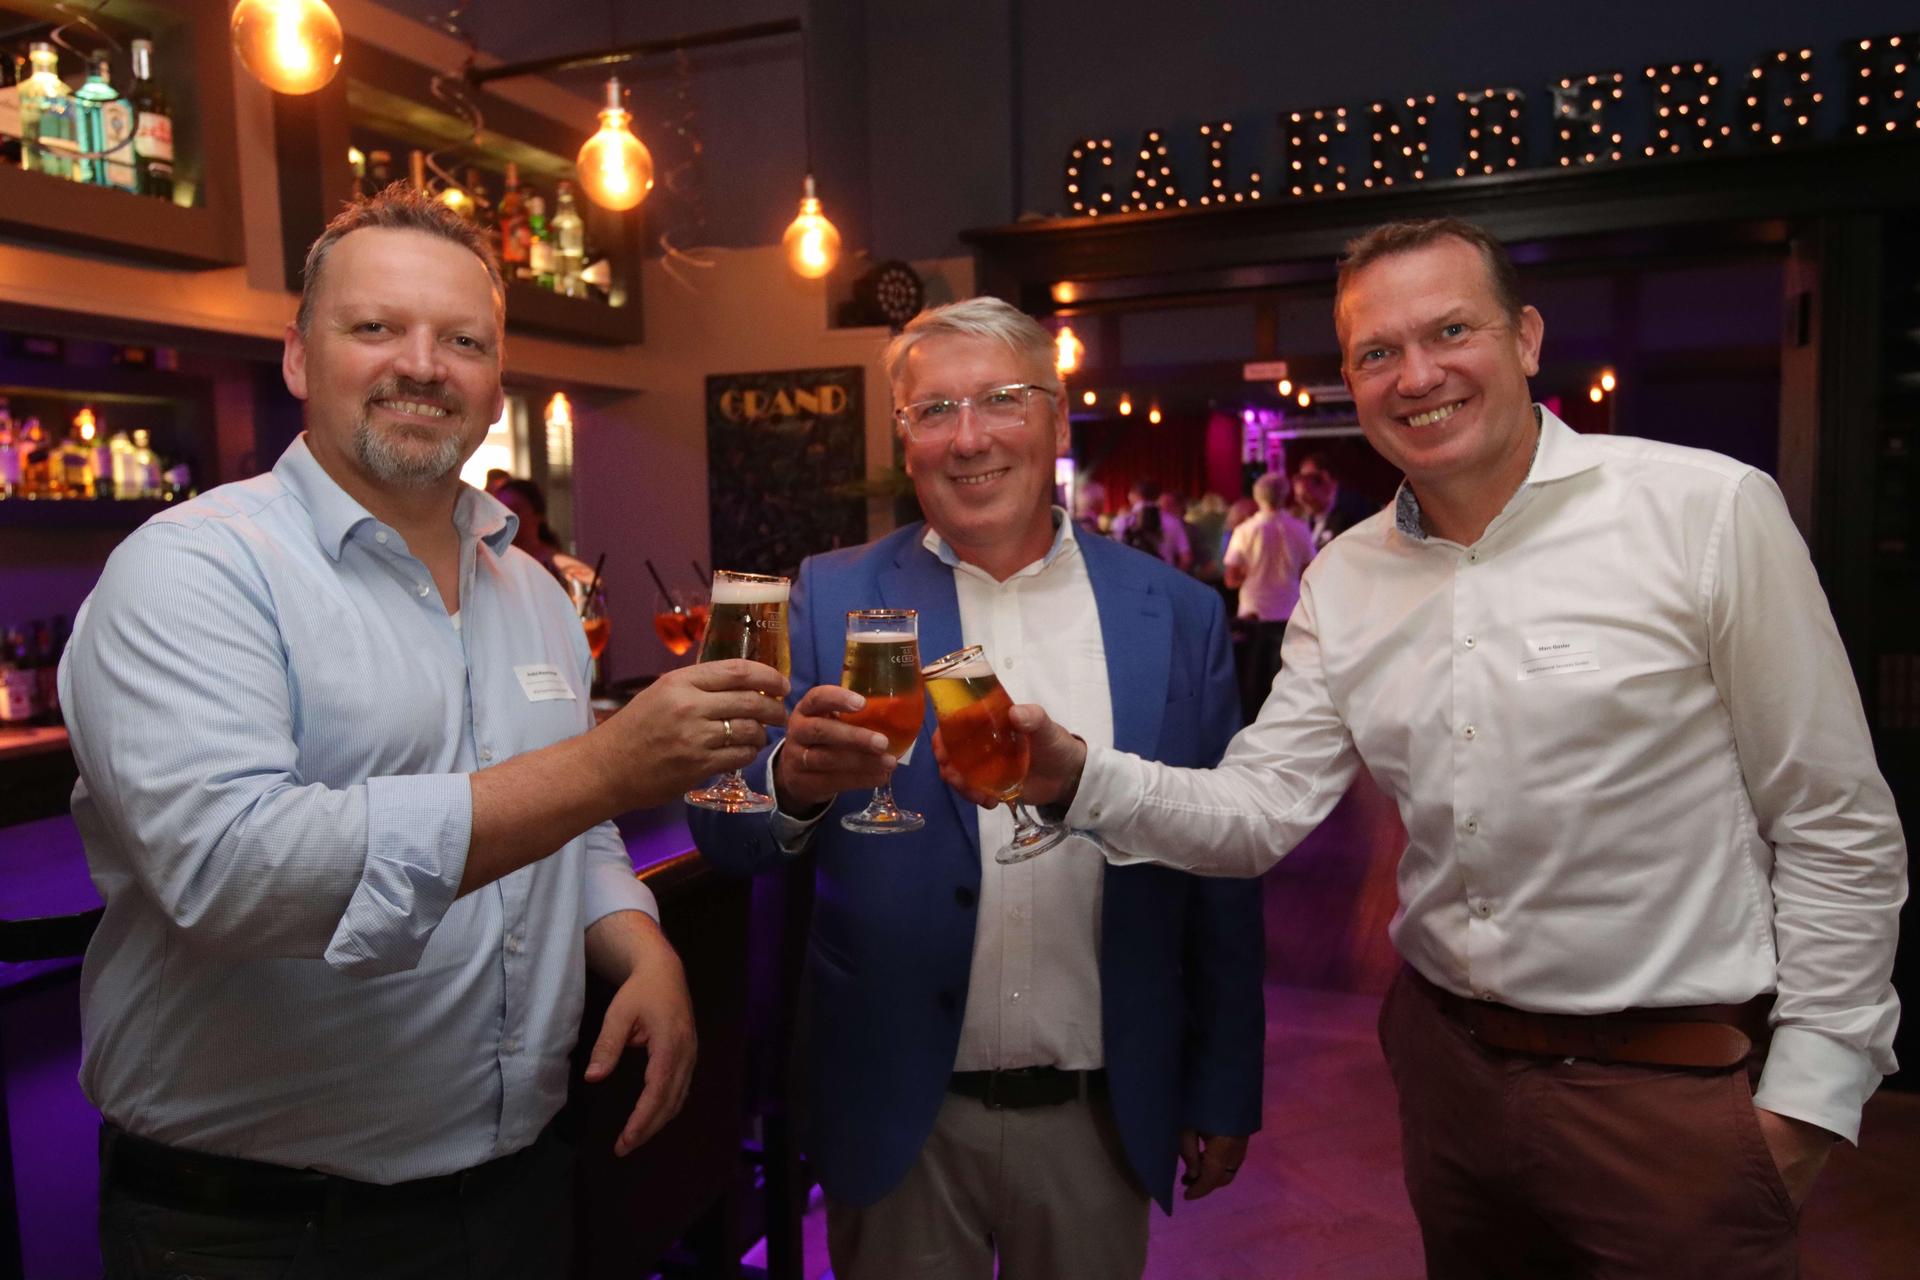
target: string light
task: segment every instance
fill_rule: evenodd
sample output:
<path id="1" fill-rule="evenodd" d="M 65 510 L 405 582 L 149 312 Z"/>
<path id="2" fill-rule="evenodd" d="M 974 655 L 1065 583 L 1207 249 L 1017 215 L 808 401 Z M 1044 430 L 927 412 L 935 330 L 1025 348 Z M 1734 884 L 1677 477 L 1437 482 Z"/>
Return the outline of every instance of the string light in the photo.
<path id="1" fill-rule="evenodd" d="M 1282 396 L 1288 396 L 1292 394 L 1293 389 L 1293 385 L 1290 379 L 1284 378 L 1278 381 L 1277 386 L 1278 393 Z"/>
<path id="2" fill-rule="evenodd" d="M 1602 388 L 1597 384 L 1590 387 L 1589 392 L 1589 400 L 1597 404 L 1603 400 L 1605 394 Z"/>
<path id="3" fill-rule="evenodd" d="M 1616 375 L 1612 369 L 1606 369 L 1600 374 L 1599 383 L 1602 390 L 1609 393 L 1615 390 L 1617 383 Z"/>
<path id="4" fill-rule="evenodd" d="M 615 211 L 629 210 L 642 202 L 654 187 L 654 166 L 650 152 L 630 130 L 632 115 L 625 109 L 618 77 L 609 77 L 606 84 L 605 105 L 599 114 L 600 128 L 581 148 L 576 158 L 576 174 L 586 196 L 600 207 Z"/>
<path id="5" fill-rule="evenodd" d="M 315 92 L 330 82 L 338 70 L 342 58 L 343 34 L 338 18 L 323 0 L 238 0 L 230 21 L 230 37 L 234 50 L 249 73 L 272 90 L 293 96 Z"/>
<path id="6" fill-rule="evenodd" d="M 1297 398 L 1297 402 L 1302 409 L 1310 407 L 1314 401 L 1310 391 L 1304 388 L 1299 391 Z"/>
<path id="7" fill-rule="evenodd" d="M 1082 399 L 1084 404 L 1089 407 L 1094 407 L 1097 403 L 1097 395 L 1094 390 L 1090 389 L 1084 391 Z"/>
<path id="8" fill-rule="evenodd" d="M 1397 177 L 1422 181 L 1431 163 L 1429 119 L 1436 100 L 1432 94 L 1422 99 L 1410 97 L 1405 99 L 1406 115 L 1383 101 L 1370 104 L 1368 115 L 1370 138 L 1370 169 L 1362 181 L 1363 188 L 1372 188 L 1377 180 L 1383 186 L 1392 186 Z"/>
<path id="9" fill-rule="evenodd" d="M 1119 413 L 1123 416 L 1130 416 L 1133 411 L 1133 407 L 1130 397 L 1127 393 L 1123 392 L 1117 407 Z"/>
<path id="10" fill-rule="evenodd" d="M 1078 291 L 1074 283 L 1069 281 L 1061 281 L 1054 284 L 1051 288 L 1051 296 L 1054 302 L 1059 304 L 1068 305 L 1078 301 Z"/>
<path id="11" fill-rule="evenodd" d="M 1148 420 L 1150 424 L 1157 425 L 1162 421 L 1162 414 L 1160 408 L 1156 404 L 1150 407 L 1148 414 Z"/>

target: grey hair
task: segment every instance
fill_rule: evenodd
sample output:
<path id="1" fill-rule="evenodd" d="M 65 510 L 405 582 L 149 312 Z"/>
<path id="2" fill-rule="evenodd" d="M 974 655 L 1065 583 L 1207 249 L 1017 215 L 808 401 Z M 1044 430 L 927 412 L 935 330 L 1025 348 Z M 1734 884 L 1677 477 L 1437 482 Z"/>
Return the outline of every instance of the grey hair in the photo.
<path id="1" fill-rule="evenodd" d="M 494 297 L 496 318 L 504 334 L 505 283 L 498 260 L 486 232 L 438 200 L 414 191 L 406 182 L 395 182 L 372 196 L 355 200 L 334 217 L 308 250 L 304 263 L 302 293 L 294 325 L 304 340 L 309 334 L 314 302 L 331 250 L 353 231 L 369 228 L 412 230 L 441 238 L 473 253 L 487 270 Z"/>
<path id="2" fill-rule="evenodd" d="M 1256 479 L 1253 485 L 1253 497 L 1262 510 L 1275 510 L 1281 505 L 1289 491 L 1289 482 L 1287 476 L 1278 472 L 1268 472 Z"/>
<path id="3" fill-rule="evenodd" d="M 908 353 L 917 343 L 929 337 L 946 335 L 991 339 L 1003 342 L 1018 356 L 1045 370 L 1038 384 L 1056 393 L 1062 389 L 1055 370 L 1054 337 L 1036 320 L 997 297 L 979 296 L 922 310 L 888 344 L 881 357 L 890 385 L 897 386 L 903 377 Z"/>

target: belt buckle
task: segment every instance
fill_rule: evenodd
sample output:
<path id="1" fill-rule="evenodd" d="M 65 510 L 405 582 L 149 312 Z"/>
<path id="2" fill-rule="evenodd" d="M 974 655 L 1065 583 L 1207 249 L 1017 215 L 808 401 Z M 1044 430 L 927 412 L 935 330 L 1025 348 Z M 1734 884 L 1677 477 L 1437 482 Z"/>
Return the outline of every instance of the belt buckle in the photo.
<path id="1" fill-rule="evenodd" d="M 1005 1109 L 1006 1105 L 999 1096 L 999 1085 L 1004 1073 L 999 1070 L 991 1070 L 986 1073 L 985 1089 L 981 1099 L 985 1107 L 992 1110 Z"/>

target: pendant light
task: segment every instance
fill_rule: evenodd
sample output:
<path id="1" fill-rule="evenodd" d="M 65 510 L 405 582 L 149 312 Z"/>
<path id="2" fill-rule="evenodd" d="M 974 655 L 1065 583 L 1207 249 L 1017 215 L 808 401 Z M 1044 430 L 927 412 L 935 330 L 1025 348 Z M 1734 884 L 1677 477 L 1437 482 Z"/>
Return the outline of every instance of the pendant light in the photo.
<path id="1" fill-rule="evenodd" d="M 830 273 L 838 261 L 841 245 L 840 233 L 823 214 L 812 170 L 810 101 L 808 67 L 808 44 L 804 24 L 801 31 L 803 122 L 803 131 L 807 162 L 802 195 L 796 217 L 786 230 L 782 242 L 790 268 L 804 280 L 820 279 Z"/>
<path id="2" fill-rule="evenodd" d="M 583 191 L 598 206 L 615 211 L 625 211 L 639 205 L 654 188 L 654 165 L 649 150 L 631 131 L 632 115 L 624 106 L 618 77 L 609 77 L 606 87 L 606 105 L 599 114 L 600 128 L 579 150 L 575 169 Z"/>
<path id="3" fill-rule="evenodd" d="M 343 34 L 338 18 L 323 0 L 238 0 L 231 17 L 230 36 L 235 52 L 249 72 L 273 91 L 291 95 L 314 93 L 332 80 L 342 60 Z"/>

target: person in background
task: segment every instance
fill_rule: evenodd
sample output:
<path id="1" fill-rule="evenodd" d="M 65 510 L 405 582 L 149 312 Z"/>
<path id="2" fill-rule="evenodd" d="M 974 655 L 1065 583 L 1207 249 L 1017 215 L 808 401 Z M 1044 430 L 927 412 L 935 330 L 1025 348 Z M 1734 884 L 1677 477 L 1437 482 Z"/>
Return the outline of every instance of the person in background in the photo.
<path id="1" fill-rule="evenodd" d="M 1184 522 L 1189 544 L 1193 554 L 1192 575 L 1216 588 L 1221 585 L 1223 577 L 1222 557 L 1224 546 L 1224 524 L 1228 508 L 1223 496 L 1215 492 L 1208 492 L 1188 509 Z"/>
<path id="2" fill-rule="evenodd" d="M 505 289 L 485 236 L 445 206 L 397 186 L 341 212 L 308 251 L 298 317 L 285 333 L 284 381 L 306 405 L 306 428 L 267 475 L 217 488 L 154 517 L 119 544 L 78 618 L 58 678 L 79 772 L 72 808 L 105 909 L 82 966 L 82 1087 L 102 1113 L 100 1243 L 108 1277 L 310 1275 L 518 1280 L 569 1275 L 572 1151 L 549 1125 L 565 1099 L 589 964 L 618 987 L 591 1047 L 586 1080 L 603 1080 L 626 1049 L 647 1048 L 646 1084 L 615 1148 L 630 1152 L 679 1110 L 696 1051 L 685 977 L 611 818 L 676 798 L 685 785 L 752 759 L 769 724 L 783 723 L 781 674 L 743 661 L 673 671 L 596 729 L 588 703 L 586 637 L 552 578 L 510 545 L 511 514 L 458 476 L 500 411 Z"/>
<path id="3" fill-rule="evenodd" d="M 1088 480 L 1079 485 L 1075 492 L 1074 505 L 1074 520 L 1077 528 L 1097 536 L 1105 536 L 1106 531 L 1102 524 L 1105 519 L 1106 489 L 1099 481 Z"/>
<path id="4" fill-rule="evenodd" d="M 495 467 L 487 470 L 484 480 L 484 491 L 490 494 L 497 495 L 499 491 L 512 477 L 508 470 Z"/>
<path id="5" fill-rule="evenodd" d="M 1324 454 L 1312 453 L 1303 458 L 1294 470 L 1292 485 L 1292 514 L 1307 524 L 1311 532 L 1315 549 L 1323 548 L 1328 542 L 1372 513 L 1377 508 L 1360 494 L 1343 488 Z"/>
<path id="6" fill-rule="evenodd" d="M 917 610 L 922 660 L 982 643 L 1007 690 L 1075 717 L 1091 737 L 1173 762 L 1210 763 L 1233 730 L 1236 702 L 1218 597 L 1191 579 L 1079 529 L 1051 502 L 1053 459 L 1067 447 L 1068 415 L 1048 331 L 998 298 L 975 298 L 922 312 L 884 355 L 908 472 L 926 518 L 874 543 L 805 560 L 793 591 L 794 705 L 787 735 L 748 775 L 779 804 L 763 819 L 693 814 L 694 836 L 706 858 L 738 871 L 771 868 L 811 851 L 819 883 L 806 959 L 805 1142 L 827 1197 L 829 1254 L 839 1280 L 992 1279 L 1025 1280 L 1139 1277 L 1145 1264 L 1150 1199 L 1170 1210 L 1176 1159 L 1184 1161 L 1189 1200 L 1231 1183 L 1259 1121 L 1263 1033 L 1261 909 L 1257 884 L 1106 867 L 1093 847 L 1076 839 L 1019 865 L 1000 865 L 992 855 L 1013 833 L 1005 809 L 982 811 L 943 786 L 924 736 L 891 774 L 897 801 L 927 817 L 923 831 L 875 837 L 843 830 L 838 817 L 890 772 L 883 735 L 835 719 L 862 701 L 838 685 L 847 610 L 887 606 Z"/>
<path id="7" fill-rule="evenodd" d="M 1444 219 L 1386 225 L 1352 243 L 1336 284 L 1335 318 L 1346 381 L 1368 442 L 1407 476 L 1394 505 L 1335 538 L 1307 571 L 1272 696 L 1215 770 L 1178 770 L 1073 738 L 1032 707 L 1015 713 L 1035 730 L 1026 801 L 1071 800 L 1067 826 L 1100 831 L 1119 865 L 1147 859 L 1214 874 L 1259 874 L 1315 827 L 1362 767 L 1395 799 L 1407 832 L 1391 936 L 1405 964 L 1383 1004 L 1379 1034 L 1399 1092 L 1406 1179 L 1432 1277 L 1612 1276 L 1781 1280 L 1797 1275 L 1797 1216 L 1835 1140 L 1856 1141 L 1864 1102 L 1890 1071 L 1900 1002 L 1890 983 L 1908 856 L 1847 658 L 1807 549 L 1772 478 L 1721 454 L 1625 436 L 1577 434 L 1530 397 L 1544 329 L 1500 243 L 1473 224 Z"/>
<path id="8" fill-rule="evenodd" d="M 1238 590 L 1237 618 L 1251 622 L 1251 632 L 1241 668 L 1242 719 L 1250 722 L 1256 717 L 1281 666 L 1281 650 L 1288 621 L 1299 598 L 1301 577 L 1315 552 L 1309 527 L 1281 509 L 1288 489 L 1287 476 L 1276 472 L 1264 475 L 1253 485 L 1258 514 L 1240 524 L 1233 533 L 1223 560 L 1226 586 Z"/>
<path id="9" fill-rule="evenodd" d="M 1143 481 L 1130 488 L 1130 507 L 1113 521 L 1110 534 L 1114 539 L 1155 556 L 1183 572 L 1190 568 L 1193 559 L 1184 526 L 1177 518 L 1169 520 L 1162 505 L 1162 489 L 1156 482 Z"/>
<path id="10" fill-rule="evenodd" d="M 548 523 L 546 500 L 539 486 L 529 479 L 511 477 L 492 491 L 497 500 L 516 516 L 519 522 L 512 544 L 530 555 L 564 585 L 569 581 L 592 583 L 594 575 L 591 566 L 562 550 L 561 542 Z"/>

